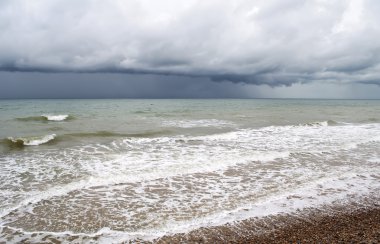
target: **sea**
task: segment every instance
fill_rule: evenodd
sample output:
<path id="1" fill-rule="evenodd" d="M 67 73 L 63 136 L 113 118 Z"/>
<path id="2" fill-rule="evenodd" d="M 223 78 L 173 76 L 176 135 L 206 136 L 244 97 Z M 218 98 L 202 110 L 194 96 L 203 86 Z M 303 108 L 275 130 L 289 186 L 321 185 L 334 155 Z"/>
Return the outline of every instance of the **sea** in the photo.
<path id="1" fill-rule="evenodd" d="M 380 195 L 380 100 L 228 99 L 135 99 L 68 100 L 0 100 L 0 242 L 12 243 L 25 242 L 117 243 L 132 241 L 151 241 L 166 235 L 188 232 L 202 227 L 217 226 L 252 218 L 260 218 L 286 213 L 290 214 L 309 208 L 322 208 L 329 205 L 363 201 Z"/>

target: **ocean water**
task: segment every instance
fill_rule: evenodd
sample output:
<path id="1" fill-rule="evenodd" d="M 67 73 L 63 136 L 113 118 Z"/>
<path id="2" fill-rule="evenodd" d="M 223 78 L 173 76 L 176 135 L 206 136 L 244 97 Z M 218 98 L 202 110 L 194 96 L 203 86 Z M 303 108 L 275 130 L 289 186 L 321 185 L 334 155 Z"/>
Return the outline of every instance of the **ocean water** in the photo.
<path id="1" fill-rule="evenodd" d="M 149 240 L 168 234 L 186 232 L 200 227 L 218 225 L 249 218 L 267 216 L 280 213 L 290 213 L 302 209 L 380 196 L 380 100 L 216 100 L 0 100 L 0 241 L 17 242 L 24 240 L 32 242 L 59 240 L 66 242 L 117 242 L 140 239 Z"/>

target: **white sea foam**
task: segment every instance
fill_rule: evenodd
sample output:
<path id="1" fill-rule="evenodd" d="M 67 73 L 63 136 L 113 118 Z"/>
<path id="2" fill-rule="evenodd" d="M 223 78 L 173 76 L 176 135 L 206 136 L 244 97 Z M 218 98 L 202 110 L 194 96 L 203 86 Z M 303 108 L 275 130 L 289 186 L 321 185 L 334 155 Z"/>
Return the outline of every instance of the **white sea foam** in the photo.
<path id="1" fill-rule="evenodd" d="M 63 121 L 65 120 L 70 116 L 65 114 L 63 115 L 42 115 L 43 118 L 44 116 L 47 120 L 52 121 Z"/>
<path id="2" fill-rule="evenodd" d="M 305 184 L 279 194 L 273 194 L 246 205 L 240 206 L 231 211 L 224 211 L 213 214 L 206 217 L 184 222 L 183 223 L 173 222 L 167 224 L 164 229 L 158 233 L 171 234 L 187 232 L 202 227 L 223 225 L 229 223 L 255 217 L 261 217 L 286 213 L 292 213 L 307 208 L 316 208 L 338 202 L 343 203 L 349 201 L 359 200 L 363 196 L 380 197 L 380 181 L 375 182 L 370 172 L 362 173 L 351 172 L 337 176 L 324 178 L 316 181 L 312 181 Z M 157 232 L 148 233 L 147 239 L 153 234 Z M 349 200 L 346 196 L 350 196 Z"/>
<path id="3" fill-rule="evenodd" d="M 344 199 L 349 195 L 375 194 L 380 188 L 378 163 L 380 134 L 380 124 L 326 126 L 322 125 L 274 126 L 256 129 L 243 129 L 232 132 L 205 136 L 181 136 L 146 138 L 126 138 L 106 144 L 95 144 L 65 149 L 21 154 L 10 157 L 0 156 L 0 162 L 3 170 L 0 174 L 1 224 L 32 233 L 42 230 L 38 225 L 29 226 L 41 217 L 50 223 L 61 223 L 53 233 L 60 235 L 65 232 L 60 230 L 70 230 L 71 235 L 100 235 L 99 240 L 109 241 L 134 239 L 141 236 L 147 239 L 169 233 L 186 231 L 202 226 L 215 225 L 255 216 L 283 212 L 292 212 L 298 208 L 313 207 Z M 94 222 L 86 216 L 93 211 L 98 212 L 104 226 L 97 228 L 99 221 Z M 61 216 L 49 213 L 65 213 L 65 222 L 60 221 Z M 13 192 L 6 187 L 11 181 L 14 188 Z M 102 229 L 106 225 L 109 229 Z"/>
<path id="4" fill-rule="evenodd" d="M 199 137 L 184 136 L 149 138 L 131 138 L 115 141 L 105 147 L 101 145 L 92 145 L 59 151 L 53 151 L 47 155 L 43 152 L 39 155 L 35 153 L 29 156 L 23 155 L 13 163 L 4 158 L 6 166 L 11 168 L 8 173 L 3 169 L 4 179 L 12 180 L 14 185 L 21 180 L 9 173 L 24 165 L 19 169 L 21 173 L 27 170 L 28 174 L 32 174 L 36 182 L 42 182 L 46 185 L 51 175 L 56 175 L 50 169 L 64 170 L 62 175 L 82 175 L 90 180 L 76 185 L 74 178 L 72 183 L 74 187 L 69 187 L 70 191 L 78 187 L 114 184 L 161 178 L 170 176 L 200 172 L 210 172 L 223 169 L 241 163 L 256 161 L 265 162 L 277 159 L 286 158 L 292 153 L 302 152 L 311 153 L 327 152 L 332 153 L 343 153 L 347 155 L 354 155 L 349 151 L 342 152 L 338 150 L 350 150 L 360 144 L 372 141 L 379 141 L 379 126 L 371 125 L 361 126 L 341 126 L 313 128 L 307 127 L 294 127 L 288 126 L 241 130 L 233 132 Z M 26 141 L 26 145 L 37 145 L 53 139 L 55 135 L 49 135 L 42 138 Z M 35 182 L 31 182 L 27 185 L 32 186 Z"/>
<path id="5" fill-rule="evenodd" d="M 254 217 L 261 217 L 278 214 L 289 213 L 293 213 L 299 210 L 311 207 L 317 208 L 327 204 L 338 203 L 336 202 L 345 203 L 349 195 L 351 201 L 360 201 L 361 197 L 370 195 L 379 197 L 380 183 L 373 180 L 373 173 L 363 172 L 359 171 L 354 172 L 344 173 L 309 182 L 283 192 L 269 195 L 247 204 L 241 205 L 232 210 L 226 210 L 213 213 L 205 216 L 184 221 L 177 221 L 171 220 L 164 222 L 161 226 L 154 228 L 150 228 L 139 231 L 117 231 L 110 228 L 102 228 L 96 232 L 90 233 L 68 231 L 60 232 L 36 231 L 26 231 L 21 228 L 9 227 L 15 231 L 18 231 L 27 235 L 31 235 L 36 233 L 44 235 L 52 235 L 59 239 L 68 236 L 77 236 L 81 238 L 89 238 L 96 237 L 99 243 L 116 242 L 121 242 L 131 240 L 138 238 L 149 241 L 164 235 L 187 232 L 202 227 L 222 225 L 228 223 Z"/>

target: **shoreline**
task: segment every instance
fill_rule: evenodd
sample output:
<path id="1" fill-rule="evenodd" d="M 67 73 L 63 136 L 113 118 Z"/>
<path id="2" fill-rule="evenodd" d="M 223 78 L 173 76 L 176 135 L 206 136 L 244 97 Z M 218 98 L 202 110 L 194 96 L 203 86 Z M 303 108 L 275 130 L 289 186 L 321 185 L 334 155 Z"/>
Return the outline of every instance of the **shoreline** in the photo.
<path id="1" fill-rule="evenodd" d="M 299 209 L 293 212 L 270 215 L 263 217 L 254 217 L 217 226 L 202 227 L 189 232 L 169 234 L 155 239 L 146 240 L 138 238 L 134 238 L 126 240 L 100 234 L 90 235 L 85 235 L 77 234 L 71 235 L 67 233 L 58 236 L 53 233 L 28 233 L 5 227 L 2 232 L 1 240 L 7 243 L 58 243 L 73 242 L 80 243 L 84 242 L 93 243 L 156 243 L 160 244 L 173 243 L 292 243 L 380 243 L 380 197 L 365 197 L 360 200 L 352 200 L 338 203 L 336 202 L 331 205 L 322 205 L 318 207 Z"/>
<path id="2" fill-rule="evenodd" d="M 181 233 L 164 236 L 153 241 L 153 243 L 241 243 L 376 243 L 380 242 L 380 201 L 377 200 L 365 205 L 359 205 L 355 204 L 335 206 L 326 206 L 326 209 L 308 209 L 302 210 L 294 214 L 283 214 L 261 218 L 252 218 L 234 223 L 218 226 L 200 228 L 187 233 Z"/>

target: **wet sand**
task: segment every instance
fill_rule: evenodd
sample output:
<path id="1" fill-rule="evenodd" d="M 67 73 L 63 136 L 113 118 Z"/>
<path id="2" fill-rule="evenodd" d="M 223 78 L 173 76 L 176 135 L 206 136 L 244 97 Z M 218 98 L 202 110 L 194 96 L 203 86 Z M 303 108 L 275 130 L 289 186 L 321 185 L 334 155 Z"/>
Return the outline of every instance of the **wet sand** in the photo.
<path id="1" fill-rule="evenodd" d="M 234 224 L 198 229 L 186 234 L 178 234 L 171 236 L 166 236 L 155 241 L 158 243 L 380 243 L 380 201 L 367 206 L 343 206 L 326 209 L 321 210 L 315 209 L 304 211 L 294 215 L 282 215 L 272 216 L 261 219 L 249 219 Z"/>

